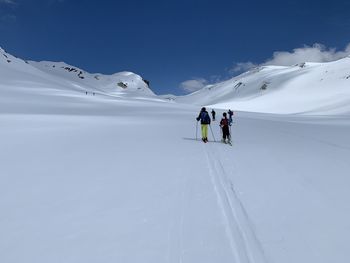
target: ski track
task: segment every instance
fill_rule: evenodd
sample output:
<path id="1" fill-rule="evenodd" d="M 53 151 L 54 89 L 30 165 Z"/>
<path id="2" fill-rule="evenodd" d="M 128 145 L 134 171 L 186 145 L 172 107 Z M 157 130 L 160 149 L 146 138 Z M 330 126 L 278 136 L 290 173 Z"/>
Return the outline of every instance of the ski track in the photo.
<path id="1" fill-rule="evenodd" d="M 227 175 L 222 164 L 215 153 L 214 147 L 207 145 L 203 145 L 208 165 L 210 178 L 217 197 L 218 204 L 221 209 L 226 225 L 226 232 L 229 239 L 233 255 L 236 263 L 267 263 L 266 257 L 263 251 L 262 246 L 256 236 L 253 225 L 250 221 L 247 213 L 235 190 L 232 182 Z"/>
<path id="2" fill-rule="evenodd" d="M 180 220 L 179 239 L 178 238 L 179 244 L 178 243 L 179 249 L 179 263 L 182 263 L 183 261 L 183 257 L 185 253 L 184 244 L 183 245 L 184 235 L 184 223 L 185 219 L 186 201 L 186 194 L 188 191 L 188 184 L 187 180 L 184 180 L 181 193 L 181 207 Z"/>
<path id="3" fill-rule="evenodd" d="M 168 232 L 168 242 L 167 251 L 166 262 L 170 263 L 173 262 L 177 262 L 182 263 L 185 253 L 184 238 L 185 228 L 184 230 L 185 220 L 185 213 L 187 206 L 186 198 L 188 198 L 189 188 L 188 190 L 189 185 L 188 178 L 184 177 L 179 183 L 177 191 L 177 196 L 180 201 L 177 208 L 179 212 L 178 216 L 170 222 Z"/>

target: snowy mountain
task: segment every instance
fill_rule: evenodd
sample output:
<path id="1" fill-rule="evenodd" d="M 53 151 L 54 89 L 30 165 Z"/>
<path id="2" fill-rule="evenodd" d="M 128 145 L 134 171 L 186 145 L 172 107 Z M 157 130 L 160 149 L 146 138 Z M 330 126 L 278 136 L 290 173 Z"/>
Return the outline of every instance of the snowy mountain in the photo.
<path id="1" fill-rule="evenodd" d="M 350 120 L 341 116 L 282 115 L 236 112 L 231 130 L 233 147 L 220 143 L 221 131 L 217 121 L 212 121 L 208 143 L 201 142 L 200 126 L 196 119 L 199 107 L 188 104 L 173 103 L 177 100 L 207 104 L 223 102 L 222 108 L 241 101 L 240 107 L 264 111 L 269 106 L 280 113 L 297 103 L 296 91 L 312 97 L 297 104 L 299 110 L 305 108 L 310 100 L 314 114 L 322 102 L 319 97 L 347 98 L 347 59 L 333 63 L 340 69 L 332 71 L 319 64 L 309 64 L 292 67 L 264 67 L 182 98 L 166 95 L 161 98 L 152 94 L 141 77 L 131 73 L 121 73 L 110 76 L 92 74 L 63 63 L 22 61 L 0 49 L 0 262 L 25 263 L 105 263 L 116 262 L 251 263 L 348 263 L 350 256 L 350 235 L 349 184 Z M 275 104 L 274 97 L 283 101 L 286 108 L 279 109 Z M 332 113 L 344 110 L 331 99 L 327 103 L 338 107 Z M 331 82 L 338 83 L 332 92 L 328 90 Z M 321 81 L 315 71 L 328 78 Z M 312 87 L 316 83 L 329 83 L 319 87 Z M 252 103 L 261 100 L 263 105 Z M 307 79 L 311 86 L 304 84 Z"/>
<path id="2" fill-rule="evenodd" d="M 28 111 L 43 112 L 50 112 L 53 108 L 58 112 L 65 112 L 76 113 L 78 105 L 83 107 L 88 111 L 92 111 L 91 96 L 95 97 L 95 101 L 102 98 L 106 99 L 110 98 L 109 102 L 114 104 L 112 98 L 117 98 L 121 100 L 129 98 L 159 100 L 149 87 L 148 82 L 138 75 L 130 72 L 122 72 L 111 75 L 95 74 L 91 74 L 81 69 L 69 65 L 62 62 L 42 62 L 26 61 L 13 56 L 0 48 L 0 89 L 1 93 L 0 100 L 0 111 L 7 112 L 24 112 Z M 97 107 L 96 111 L 101 110 Z"/>
<path id="3" fill-rule="evenodd" d="M 17 58 L 9 54 L 0 48 L 0 64 L 1 84 L 5 83 L 9 85 L 19 83 L 32 85 L 35 83 L 38 87 L 43 85 L 47 89 L 54 87 L 62 90 L 80 92 L 92 92 L 105 95 L 154 96 L 154 94 L 149 87 L 148 81 L 141 78 L 140 76 L 130 72 L 122 72 L 111 75 L 95 74 L 91 74 L 81 69 L 62 62 L 53 62 L 43 61 L 41 62 L 27 61 Z"/>
<path id="4" fill-rule="evenodd" d="M 116 73 L 112 75 L 106 75 L 97 73 L 95 74 L 91 74 L 81 69 L 67 64 L 63 62 L 55 62 L 43 61 L 41 62 L 29 61 L 29 64 L 42 71 L 48 74 L 66 79 L 67 80 L 78 83 L 83 86 L 88 88 L 91 91 L 100 92 L 108 94 L 120 94 L 121 92 L 128 93 L 132 93 L 140 95 L 154 95 L 148 85 L 147 80 L 142 79 L 140 76 L 130 72 L 124 72 Z"/>
<path id="5" fill-rule="evenodd" d="M 164 95 L 157 97 L 161 100 L 172 101 L 196 105 L 206 105 L 214 108 L 266 113 L 291 114 L 329 115 L 350 113 L 350 56 L 337 61 L 326 63 L 303 63 L 289 67 L 281 66 L 264 66 L 256 68 L 229 80 L 213 85 L 209 85 L 198 91 L 186 96 L 177 97 L 172 95 Z M 54 62 L 44 61 L 40 62 L 26 61 L 15 57 L 0 49 L 0 76 L 2 80 L 0 85 L 5 85 L 4 89 L 7 89 L 7 94 L 16 93 L 18 89 L 8 90 L 11 85 L 24 85 L 27 92 L 29 88 L 42 90 L 41 94 L 51 92 L 60 92 L 94 94 L 105 96 L 130 97 L 156 97 L 149 87 L 149 82 L 138 75 L 130 72 L 122 72 L 111 75 L 89 73 L 81 69 L 62 62 Z M 8 103 L 9 99 L 3 102 Z"/>
<path id="6" fill-rule="evenodd" d="M 208 105 L 215 108 L 227 109 L 229 108 L 242 111 L 260 112 L 269 113 L 281 113 L 286 114 L 290 113 L 303 114 L 345 114 L 350 113 L 350 56 L 337 61 L 326 63 L 303 63 L 288 67 L 283 66 L 263 66 L 254 69 L 227 81 L 207 86 L 200 90 L 184 97 L 179 97 L 176 101 L 201 105 Z"/>

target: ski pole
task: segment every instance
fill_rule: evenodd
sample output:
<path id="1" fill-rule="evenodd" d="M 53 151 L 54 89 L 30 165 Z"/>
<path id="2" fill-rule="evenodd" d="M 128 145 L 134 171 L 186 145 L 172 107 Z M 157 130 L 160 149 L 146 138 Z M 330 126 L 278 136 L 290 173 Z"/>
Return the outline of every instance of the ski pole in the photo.
<path id="1" fill-rule="evenodd" d="M 220 130 L 220 134 L 221 138 L 220 136 L 222 142 L 223 140 L 223 130 L 221 126 L 219 126 Z"/>
<path id="2" fill-rule="evenodd" d="M 213 132 L 210 124 L 209 125 L 210 129 L 214 140 L 215 143 L 216 141 L 216 140 Z"/>

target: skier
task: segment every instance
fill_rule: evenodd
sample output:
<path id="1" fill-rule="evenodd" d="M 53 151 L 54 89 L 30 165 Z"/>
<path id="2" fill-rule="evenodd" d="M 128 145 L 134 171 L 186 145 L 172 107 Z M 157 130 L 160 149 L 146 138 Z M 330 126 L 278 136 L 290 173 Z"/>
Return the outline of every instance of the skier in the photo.
<path id="1" fill-rule="evenodd" d="M 233 118 L 232 117 L 234 113 L 232 113 L 234 112 L 229 109 L 228 111 L 229 117 L 229 124 L 231 127 L 233 120 Z"/>
<path id="2" fill-rule="evenodd" d="M 220 122 L 220 126 L 222 130 L 222 137 L 223 135 L 222 141 L 223 143 L 227 143 L 231 144 L 231 140 L 229 128 L 229 120 L 227 118 L 227 114 L 225 111 L 223 114 L 223 117 Z M 226 140 L 227 138 L 227 142 Z"/>
<path id="3" fill-rule="evenodd" d="M 206 143 L 208 142 L 208 125 L 210 125 L 211 120 L 209 115 L 205 107 L 203 107 L 200 112 L 197 118 L 196 117 L 197 123 L 200 119 L 201 121 L 201 125 L 202 141 Z"/>
<path id="4" fill-rule="evenodd" d="M 212 116 L 212 120 L 215 121 L 215 117 L 216 113 L 213 108 L 211 112 Z"/>

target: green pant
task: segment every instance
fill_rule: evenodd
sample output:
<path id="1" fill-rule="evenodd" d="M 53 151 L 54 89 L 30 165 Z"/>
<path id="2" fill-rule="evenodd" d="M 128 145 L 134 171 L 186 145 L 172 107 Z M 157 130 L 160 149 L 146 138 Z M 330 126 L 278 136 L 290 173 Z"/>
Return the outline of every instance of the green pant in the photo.
<path id="1" fill-rule="evenodd" d="M 205 139 L 203 138 L 208 138 L 208 124 L 202 124 L 201 126 L 202 138 Z"/>

